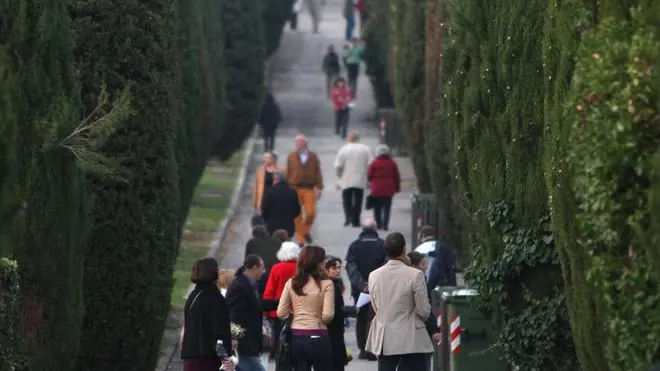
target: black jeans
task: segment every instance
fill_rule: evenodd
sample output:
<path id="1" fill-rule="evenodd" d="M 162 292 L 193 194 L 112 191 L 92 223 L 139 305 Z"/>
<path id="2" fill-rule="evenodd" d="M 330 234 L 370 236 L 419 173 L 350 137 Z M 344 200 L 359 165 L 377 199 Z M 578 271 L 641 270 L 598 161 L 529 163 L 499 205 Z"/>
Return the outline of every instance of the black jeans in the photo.
<path id="1" fill-rule="evenodd" d="M 350 223 L 351 224 L 356 227 L 360 226 L 360 219 L 363 201 L 364 193 L 364 189 L 359 188 L 350 187 L 352 188 L 347 188 L 342 191 L 342 195 L 343 207 L 345 215 L 346 224 Z"/>
<path id="2" fill-rule="evenodd" d="M 345 108 L 336 111 L 335 116 L 335 134 L 340 136 L 343 139 L 345 139 L 347 134 L 347 130 L 349 119 L 349 108 Z"/>
<path id="3" fill-rule="evenodd" d="M 356 63 L 357 64 L 347 64 L 348 86 L 352 91 L 355 98 L 357 94 L 357 82 L 359 74 L 360 66 L 360 65 Z"/>
<path id="4" fill-rule="evenodd" d="M 364 352 L 368 335 L 369 328 L 372 321 L 374 317 L 374 313 L 370 304 L 368 304 L 358 309 L 356 319 L 356 335 L 357 345 L 360 352 Z M 357 298 L 355 298 L 355 302 L 357 302 Z"/>
<path id="5" fill-rule="evenodd" d="M 291 13 L 290 22 L 290 28 L 291 30 L 295 30 L 297 29 L 298 21 L 298 13 L 294 12 Z"/>
<path id="6" fill-rule="evenodd" d="M 311 371 L 313 366 L 314 371 L 331 371 L 332 363 L 332 352 L 330 338 L 327 336 L 304 336 L 294 335 L 292 339 L 292 356 L 295 371 Z"/>
<path id="7" fill-rule="evenodd" d="M 275 131 L 263 131 L 264 147 L 265 152 L 270 152 L 274 151 L 275 137 Z"/>
<path id="8" fill-rule="evenodd" d="M 392 197 L 373 197 L 372 195 L 373 200 L 374 218 L 376 222 L 378 229 L 388 229 L 391 209 L 392 203 Z"/>
<path id="9" fill-rule="evenodd" d="M 271 318 L 267 321 L 269 321 L 271 327 L 272 339 L 272 346 L 270 352 L 270 357 L 274 359 L 277 355 L 279 348 L 279 341 L 280 333 L 282 329 L 283 325 L 282 321 L 279 319 L 275 319 Z"/>
<path id="10" fill-rule="evenodd" d="M 414 353 L 408 354 L 387 356 L 381 355 L 378 358 L 378 371 L 428 371 L 426 362 L 428 354 L 424 353 Z"/>

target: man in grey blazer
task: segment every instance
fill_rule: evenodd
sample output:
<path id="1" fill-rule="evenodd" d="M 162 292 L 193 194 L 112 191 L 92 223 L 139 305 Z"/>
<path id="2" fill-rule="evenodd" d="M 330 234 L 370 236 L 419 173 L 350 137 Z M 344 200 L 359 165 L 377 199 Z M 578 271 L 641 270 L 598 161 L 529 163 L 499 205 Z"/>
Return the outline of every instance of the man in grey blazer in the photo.
<path id="1" fill-rule="evenodd" d="M 369 276 L 368 287 L 375 316 L 372 322 L 367 339 L 366 350 L 378 355 L 378 371 L 423 371 L 427 369 L 427 355 L 433 352 L 433 347 L 425 323 L 430 314 L 431 308 L 427 293 L 427 289 L 423 272 L 407 265 L 405 239 L 401 233 L 393 232 L 386 237 L 384 246 L 386 254 L 389 260 L 384 266 L 373 271 Z"/>

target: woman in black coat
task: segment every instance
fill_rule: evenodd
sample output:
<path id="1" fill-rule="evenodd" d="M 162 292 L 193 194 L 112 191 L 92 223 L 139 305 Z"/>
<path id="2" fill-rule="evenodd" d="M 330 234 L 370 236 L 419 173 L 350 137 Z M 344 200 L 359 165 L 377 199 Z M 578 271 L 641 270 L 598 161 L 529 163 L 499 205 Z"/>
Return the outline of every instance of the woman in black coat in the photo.
<path id="1" fill-rule="evenodd" d="M 333 279 L 335 296 L 335 314 L 332 321 L 328 326 L 328 334 L 330 338 L 332 349 L 332 371 L 344 371 L 345 367 L 349 360 L 344 339 L 345 323 L 344 304 L 343 297 L 344 287 L 341 276 L 341 267 L 342 263 L 340 259 L 335 257 L 328 257 L 325 264 L 326 272 L 329 278 Z"/>
<path id="2" fill-rule="evenodd" d="M 221 365 L 227 370 L 234 370 L 234 365 L 229 359 L 221 360 L 218 356 L 216 350 L 216 342 L 221 339 L 227 355 L 232 354 L 232 340 L 230 326 L 230 319 L 228 307 L 216 284 L 218 276 L 218 262 L 212 258 L 200 259 L 193 265 L 191 279 L 196 286 L 187 299 L 184 309 L 184 329 L 182 341 L 181 356 L 184 362 L 184 371 L 217 371 Z"/>

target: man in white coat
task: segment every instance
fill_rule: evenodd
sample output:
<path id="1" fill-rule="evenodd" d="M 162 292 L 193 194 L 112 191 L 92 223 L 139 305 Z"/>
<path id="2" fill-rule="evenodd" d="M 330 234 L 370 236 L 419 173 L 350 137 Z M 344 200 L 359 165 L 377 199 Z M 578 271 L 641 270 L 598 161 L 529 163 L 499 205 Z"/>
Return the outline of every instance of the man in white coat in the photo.
<path id="1" fill-rule="evenodd" d="M 373 158 L 371 150 L 368 146 L 359 142 L 359 134 L 353 131 L 348 134 L 348 143 L 342 146 L 335 158 L 334 165 L 338 178 L 338 186 L 342 191 L 342 200 L 345 217 L 344 226 L 352 225 L 354 227 L 360 227 L 360 220 L 364 195 L 364 191 L 368 183 L 367 179 L 368 167 Z"/>
<path id="2" fill-rule="evenodd" d="M 408 265 L 406 257 L 405 240 L 402 234 L 395 232 L 387 236 L 384 243 L 384 248 L 389 261 L 383 266 L 375 270 L 369 275 L 368 284 L 368 290 L 371 297 L 371 304 L 375 314 L 369 332 L 366 345 L 366 350 L 378 356 L 378 371 L 423 371 L 427 369 L 427 359 L 429 354 L 433 352 L 433 346 L 425 324 L 431 312 L 431 307 L 428 297 L 426 284 L 423 272 Z"/>

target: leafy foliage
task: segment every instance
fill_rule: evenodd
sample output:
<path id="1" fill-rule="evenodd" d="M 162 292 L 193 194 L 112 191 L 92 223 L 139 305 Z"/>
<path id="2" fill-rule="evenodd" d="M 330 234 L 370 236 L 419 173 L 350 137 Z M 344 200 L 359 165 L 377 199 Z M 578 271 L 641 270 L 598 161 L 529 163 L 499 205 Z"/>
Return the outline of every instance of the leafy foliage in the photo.
<path id="1" fill-rule="evenodd" d="M 378 108 L 394 108 L 394 99 L 391 87 L 390 77 L 388 73 L 389 31 L 388 27 L 382 27 L 383 24 L 388 24 L 389 12 L 389 0 L 368 0 L 368 4 L 370 13 L 370 17 L 364 29 L 365 33 L 364 38 L 365 44 L 364 59 L 366 66 L 366 74 L 369 76 L 374 94 L 375 101 Z"/>
<path id="2" fill-rule="evenodd" d="M 588 278 L 597 290 L 598 303 L 604 308 L 608 338 L 606 355 L 612 370 L 643 371 L 651 362 L 660 360 L 660 282 L 656 274 L 659 262 L 651 259 L 656 249 L 660 234 L 651 222 L 659 211 L 649 201 L 651 192 L 658 188 L 655 159 L 660 149 L 660 114 L 657 107 L 660 97 L 660 81 L 655 64 L 660 57 L 659 42 L 653 28 L 647 26 L 641 16 L 642 8 L 633 9 L 629 20 L 604 19 L 595 34 L 585 37 L 576 56 L 573 98 L 567 105 L 567 115 L 577 110 L 573 137 L 570 141 L 569 159 L 575 176 L 573 187 L 577 204 L 577 242 L 580 248 L 594 252 Z"/>
<path id="3" fill-rule="evenodd" d="M 0 328 L 0 371 L 10 371 L 17 363 L 19 351 L 18 347 L 20 312 L 20 286 L 17 263 L 2 256 L 0 259 L 0 321 L 3 325 Z"/>
<path id="4" fill-rule="evenodd" d="M 262 15 L 265 47 L 265 53 L 266 57 L 270 57 L 278 48 L 283 34 L 283 30 L 286 23 L 290 18 L 295 0 L 270 0 L 262 3 L 263 9 Z M 244 21 L 246 24 L 251 25 L 258 22 L 257 18 L 248 18 L 248 21 Z"/>

